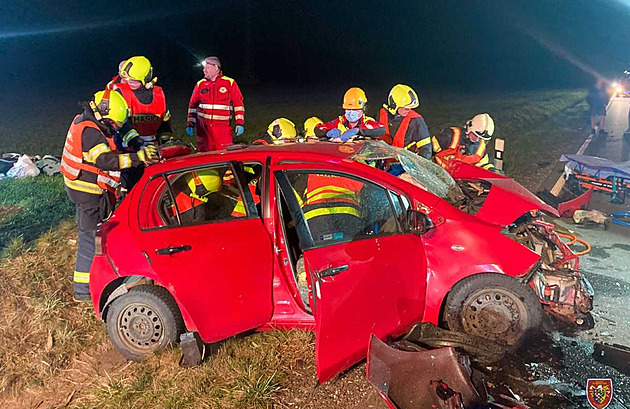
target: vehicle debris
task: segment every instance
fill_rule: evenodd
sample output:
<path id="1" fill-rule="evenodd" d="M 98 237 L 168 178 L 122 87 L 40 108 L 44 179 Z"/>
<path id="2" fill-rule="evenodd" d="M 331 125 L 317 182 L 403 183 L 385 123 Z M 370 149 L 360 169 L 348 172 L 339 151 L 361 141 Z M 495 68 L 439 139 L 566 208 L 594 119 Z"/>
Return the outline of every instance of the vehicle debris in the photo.
<path id="1" fill-rule="evenodd" d="M 579 224 L 593 224 L 600 225 L 606 229 L 611 219 L 611 218 L 604 213 L 596 209 L 590 210 L 576 210 L 572 216 L 574 223 Z"/>
<path id="2" fill-rule="evenodd" d="M 593 358 L 597 361 L 608 366 L 610 366 L 622 373 L 630 376 L 630 349 L 629 347 L 617 344 L 611 344 L 595 343 L 594 347 Z"/>

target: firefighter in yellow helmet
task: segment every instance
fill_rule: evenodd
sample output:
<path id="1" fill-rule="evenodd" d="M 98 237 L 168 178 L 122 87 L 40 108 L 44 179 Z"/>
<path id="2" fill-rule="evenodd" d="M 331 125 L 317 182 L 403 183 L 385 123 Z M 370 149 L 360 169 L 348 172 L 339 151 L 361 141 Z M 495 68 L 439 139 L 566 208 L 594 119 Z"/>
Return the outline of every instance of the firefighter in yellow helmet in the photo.
<path id="1" fill-rule="evenodd" d="M 117 138 L 119 148 L 133 152 L 137 151 L 143 146 L 149 144 L 159 145 L 172 139 L 173 135 L 170 112 L 167 107 L 165 95 L 163 89 L 155 84 L 157 80 L 153 75 L 153 68 L 149 60 L 143 56 L 133 56 L 122 62 L 119 67 L 119 73 L 120 81 L 113 84 L 112 88 L 123 96 L 130 109 L 129 123 L 123 127 Z M 142 169 L 135 169 L 122 172 L 121 177 L 121 184 L 127 189 L 131 189 L 142 175 Z"/>
<path id="2" fill-rule="evenodd" d="M 488 170 L 494 170 L 494 165 L 490 160 L 486 151 L 487 145 L 494 132 L 495 126 L 493 119 L 486 112 L 475 116 L 471 119 L 462 127 L 452 127 L 441 130 L 439 133 L 431 138 L 434 154 L 433 158 L 436 163 L 445 168 L 449 160 L 454 159 L 458 159 L 464 162 L 481 167 Z"/>
<path id="3" fill-rule="evenodd" d="M 320 124 L 315 127 L 315 135 L 320 138 L 325 137 L 336 142 L 345 142 L 357 136 L 361 136 L 371 138 L 376 138 L 382 136 L 385 132 L 385 127 L 372 118 L 365 115 L 365 111 L 367 102 L 367 97 L 365 93 L 361 88 L 353 87 L 345 93 L 342 106 L 345 111 L 344 114 L 328 122 Z"/>
<path id="4" fill-rule="evenodd" d="M 142 167 L 156 162 L 158 158 L 155 147 L 144 147 L 136 153 L 119 153 L 113 140 L 114 134 L 128 118 L 128 107 L 123 97 L 119 94 L 110 90 L 96 92 L 92 101 L 82 103 L 83 112 L 75 117 L 71 124 L 65 141 L 61 163 L 61 169 L 67 194 L 76 207 L 78 226 L 78 248 L 74 274 L 74 296 L 76 300 L 85 301 L 90 300 L 89 285 L 89 273 L 94 254 L 95 234 L 97 226 L 113 210 L 114 200 L 114 193 L 119 184 L 118 171 L 135 167 Z"/>
<path id="5" fill-rule="evenodd" d="M 251 144 L 260 145 L 280 144 L 284 143 L 295 142 L 297 135 L 297 130 L 295 124 L 291 121 L 285 118 L 277 118 L 269 124 L 266 132 L 259 134 L 259 138 Z"/>
<path id="6" fill-rule="evenodd" d="M 229 218 L 229 214 L 234 206 L 234 200 L 221 195 L 220 192 L 224 186 L 223 177 L 217 169 L 205 169 L 187 172 L 174 180 L 172 187 L 175 194 L 175 202 L 181 219 L 181 223 L 185 225 L 206 221 Z M 174 204 L 169 211 L 171 218 L 177 217 Z"/>
<path id="7" fill-rule="evenodd" d="M 422 116 L 413 110 L 421 105 L 417 93 L 407 85 L 397 84 L 390 91 L 387 102 L 380 111 L 379 116 L 379 123 L 383 125 L 386 131 L 383 139 L 394 146 L 412 151 L 430 160 L 432 152 L 430 135 L 426 124 Z"/>
<path id="8" fill-rule="evenodd" d="M 303 127 L 304 132 L 303 135 L 304 139 L 308 141 L 319 141 L 315 133 L 315 128 L 319 125 L 324 123 L 320 118 L 314 116 L 305 120 Z"/>

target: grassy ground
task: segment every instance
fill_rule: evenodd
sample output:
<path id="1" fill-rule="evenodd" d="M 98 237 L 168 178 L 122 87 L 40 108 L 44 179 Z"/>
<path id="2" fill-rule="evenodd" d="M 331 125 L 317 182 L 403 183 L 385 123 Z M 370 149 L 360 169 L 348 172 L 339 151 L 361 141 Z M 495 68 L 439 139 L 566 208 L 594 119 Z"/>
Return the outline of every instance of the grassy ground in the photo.
<path id="1" fill-rule="evenodd" d="M 0 247 L 3 251 L 0 272 L 0 407 L 158 408 L 263 407 L 384 407 L 365 380 L 363 366 L 315 389 L 314 335 L 300 331 L 257 333 L 228 340 L 210 360 L 199 367 L 185 370 L 178 366 L 179 351 L 168 351 L 140 364 L 128 363 L 108 344 L 103 323 L 97 322 L 91 309 L 71 302 L 71 276 L 76 248 L 76 226 L 72 220 L 73 206 L 67 201 L 60 177 L 41 177 L 33 179 L 0 181 Z M 475 113 L 488 111 L 497 121 L 497 135 L 506 139 L 507 171 L 532 188 L 563 150 L 574 151 L 581 141 L 578 129 L 583 124 L 584 92 L 570 90 L 486 95 L 426 94 L 421 110 L 432 133 L 445 126 L 461 124 Z M 35 124 L 20 118 L 17 106 L 2 104 L 0 120 L 0 151 L 59 154 L 75 103 L 64 100 L 43 115 Z M 257 92 L 248 97 L 248 140 L 277 116 L 285 116 L 299 123 L 312 114 L 328 119 L 336 114 L 340 90 L 333 99 L 322 93 L 275 92 L 271 98 Z M 183 135 L 183 119 L 187 95 L 171 98 L 173 116 L 182 120 L 174 123 L 176 134 Z"/>

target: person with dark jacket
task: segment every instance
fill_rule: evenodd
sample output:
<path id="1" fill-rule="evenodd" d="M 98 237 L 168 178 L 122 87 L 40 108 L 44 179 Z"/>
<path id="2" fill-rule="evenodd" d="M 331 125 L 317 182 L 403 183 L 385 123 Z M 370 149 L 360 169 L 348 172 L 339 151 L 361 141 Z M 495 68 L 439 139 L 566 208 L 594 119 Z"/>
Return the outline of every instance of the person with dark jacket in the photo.
<path id="1" fill-rule="evenodd" d="M 94 101 L 82 104 L 83 112 L 73 119 L 65 141 L 61 164 L 65 187 L 70 200 L 75 204 L 79 231 L 77 257 L 74 273 L 74 298 L 78 301 L 90 301 L 89 282 L 89 274 L 95 250 L 95 234 L 98 224 L 108 216 L 114 205 L 114 193 L 119 184 L 119 170 L 151 164 L 157 162 L 157 153 L 154 146 L 143 147 L 136 153 L 119 153 L 113 140 L 113 135 L 128 118 L 128 107 L 123 97 L 115 91 L 107 89 L 94 94 Z"/>
<path id="2" fill-rule="evenodd" d="M 409 150 L 427 159 L 431 158 L 432 152 L 431 139 L 428 128 L 422 116 L 413 110 L 421 104 L 415 91 L 407 85 L 397 84 L 391 90 L 388 97 L 388 102 L 381 109 L 379 115 L 379 122 L 385 127 L 386 131 L 383 139 L 388 143 L 397 147 Z"/>
<path id="3" fill-rule="evenodd" d="M 586 99 L 589 106 L 589 113 L 591 124 L 591 134 L 595 135 L 598 129 L 600 135 L 606 134 L 605 127 L 606 108 L 608 101 L 608 96 L 606 91 L 604 82 L 602 79 L 598 79 L 597 83 L 593 87 L 589 89 Z"/>

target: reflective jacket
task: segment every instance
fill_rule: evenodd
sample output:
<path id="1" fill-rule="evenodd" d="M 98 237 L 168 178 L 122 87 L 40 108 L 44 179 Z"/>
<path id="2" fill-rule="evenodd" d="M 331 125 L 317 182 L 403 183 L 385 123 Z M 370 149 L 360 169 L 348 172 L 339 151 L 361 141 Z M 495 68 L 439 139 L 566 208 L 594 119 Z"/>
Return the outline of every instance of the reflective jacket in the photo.
<path id="1" fill-rule="evenodd" d="M 487 141 L 480 139 L 476 142 L 471 142 L 468 138 L 462 137 L 464 130 L 458 127 L 452 127 L 439 131 L 441 132 L 431 138 L 432 145 L 434 153 L 433 159 L 440 166 L 445 167 L 448 161 L 454 158 L 473 165 L 481 167 L 485 169 L 492 169 L 494 166 L 490 161 L 486 151 L 487 145 Z"/>
<path id="2" fill-rule="evenodd" d="M 306 220 L 322 215 L 345 214 L 361 217 L 360 199 L 360 192 L 363 186 L 361 182 L 346 178 L 332 175 L 309 174 L 302 208 Z"/>
<path id="3" fill-rule="evenodd" d="M 232 116 L 235 120 L 235 124 L 244 125 L 244 108 L 243 97 L 239 88 L 235 80 L 229 77 L 223 76 L 218 76 L 215 81 L 204 79 L 198 81 L 194 88 L 188 107 L 187 126 L 194 126 L 199 121 L 203 121 L 205 125 L 222 126 L 229 126 Z"/>
<path id="4" fill-rule="evenodd" d="M 162 123 L 170 120 L 170 113 L 167 109 L 165 95 L 162 88 L 154 85 L 151 89 L 152 99 L 150 103 L 144 103 L 139 100 L 135 92 L 131 89 L 127 83 L 119 83 L 114 85 L 114 89 L 120 92 L 129 106 L 131 112 L 130 117 L 131 124 L 145 144 L 155 144 L 159 143 L 157 136 L 158 132 L 162 125 Z M 123 140 L 126 144 L 129 141 Z"/>
<path id="5" fill-rule="evenodd" d="M 431 139 L 425 122 L 421 115 L 414 111 L 409 111 L 408 115 L 404 117 L 392 114 L 383 107 L 379 113 L 379 121 L 385 128 L 386 132 L 382 139 L 393 146 L 406 149 L 418 154 L 430 160 L 432 151 L 431 148 Z M 392 138 L 391 131 L 395 129 L 395 134 Z"/>
<path id="6" fill-rule="evenodd" d="M 379 122 L 368 116 L 363 115 L 360 119 L 355 127 L 359 127 L 359 135 L 372 138 L 381 137 L 385 132 L 385 128 Z M 334 129 L 339 129 L 342 133 L 352 128 L 351 127 L 349 122 L 346 118 L 344 114 L 333 120 L 328 122 L 316 125 L 314 130 L 317 137 L 325 137 L 328 131 Z"/>

